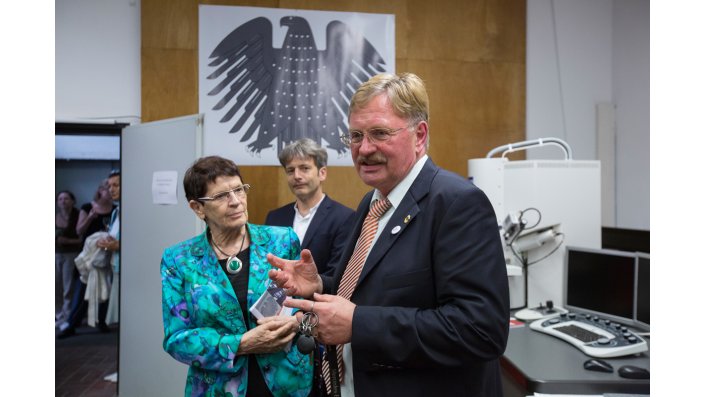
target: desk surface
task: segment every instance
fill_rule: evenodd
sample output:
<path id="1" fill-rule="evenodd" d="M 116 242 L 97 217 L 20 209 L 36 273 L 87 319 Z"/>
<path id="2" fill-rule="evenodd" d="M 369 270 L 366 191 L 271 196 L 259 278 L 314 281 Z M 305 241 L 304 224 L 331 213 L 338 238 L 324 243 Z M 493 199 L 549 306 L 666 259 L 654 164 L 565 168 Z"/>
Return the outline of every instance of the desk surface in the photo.
<path id="1" fill-rule="evenodd" d="M 510 329 L 507 348 L 501 361 L 503 370 L 515 382 L 524 387 L 527 394 L 535 392 L 544 393 L 574 393 L 587 394 L 622 393 L 649 394 L 650 386 L 649 380 L 635 380 L 620 378 L 616 370 L 623 365 L 633 365 L 650 369 L 650 361 L 648 352 L 629 356 L 604 359 L 614 367 L 614 373 L 606 373 L 584 370 L 583 362 L 591 358 L 570 344 L 555 337 L 532 330 L 526 326 Z"/>

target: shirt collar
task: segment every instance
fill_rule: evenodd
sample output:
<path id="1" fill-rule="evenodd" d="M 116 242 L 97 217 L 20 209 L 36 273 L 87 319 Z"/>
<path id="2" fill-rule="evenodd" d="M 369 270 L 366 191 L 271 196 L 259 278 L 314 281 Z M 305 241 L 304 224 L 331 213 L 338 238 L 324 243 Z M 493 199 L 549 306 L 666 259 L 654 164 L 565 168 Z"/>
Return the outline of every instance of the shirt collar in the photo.
<path id="1" fill-rule="evenodd" d="M 391 203 L 393 208 L 397 208 L 408 191 L 414 181 L 421 171 L 428 158 L 428 155 L 424 154 L 414 165 L 410 171 L 392 190 L 387 197 Z M 375 189 L 372 199 L 370 203 L 370 209 L 374 202 L 382 197 L 382 195 L 379 190 Z"/>
<path id="2" fill-rule="evenodd" d="M 325 199 L 326 195 L 324 193 L 322 197 L 317 204 L 310 209 L 308 214 L 305 216 L 300 213 L 298 209 L 297 203 L 295 201 L 294 206 L 295 214 L 300 217 L 303 218 L 311 216 L 313 216 L 324 199 Z"/>

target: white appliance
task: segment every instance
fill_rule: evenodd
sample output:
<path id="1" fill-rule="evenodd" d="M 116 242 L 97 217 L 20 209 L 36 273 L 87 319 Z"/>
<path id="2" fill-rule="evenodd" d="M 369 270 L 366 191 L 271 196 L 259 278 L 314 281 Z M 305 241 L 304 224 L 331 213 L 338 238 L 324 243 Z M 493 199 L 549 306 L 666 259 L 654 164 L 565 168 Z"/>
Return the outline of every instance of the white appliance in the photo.
<path id="1" fill-rule="evenodd" d="M 543 138 L 538 140 L 520 142 L 503 146 L 490 151 L 487 158 L 473 159 L 468 160 L 468 175 L 475 184 L 485 192 L 492 204 L 497 216 L 498 225 L 504 225 L 506 218 L 523 214 L 526 227 L 517 239 L 540 229 L 552 230 L 554 235 L 563 234 L 556 238 L 528 248 L 524 254 L 529 264 L 526 268 L 508 246 L 504 249 L 508 267 L 510 294 L 510 307 L 533 307 L 550 299 L 558 306 L 563 306 L 563 264 L 566 245 L 594 248 L 601 248 L 601 207 L 600 162 L 591 160 L 572 160 L 572 152 L 567 143 L 555 138 Z M 561 146 L 566 156 L 566 160 L 529 160 L 511 161 L 504 156 L 508 153 L 548 144 Z M 528 296 L 525 302 L 525 281 L 528 286 Z M 503 150 L 502 157 L 491 157 Z M 524 280 L 528 271 L 528 279 Z"/>

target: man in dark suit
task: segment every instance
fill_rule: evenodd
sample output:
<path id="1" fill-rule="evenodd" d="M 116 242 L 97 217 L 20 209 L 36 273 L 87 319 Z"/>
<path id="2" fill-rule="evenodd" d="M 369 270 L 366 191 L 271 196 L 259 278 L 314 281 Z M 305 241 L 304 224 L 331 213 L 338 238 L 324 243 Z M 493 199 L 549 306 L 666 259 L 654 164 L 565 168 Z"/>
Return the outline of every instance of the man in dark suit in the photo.
<path id="1" fill-rule="evenodd" d="M 357 211 L 352 233 L 332 276 L 318 276 L 310 253 L 303 251 L 299 261 L 288 261 L 269 255 L 268 260 L 281 271 L 270 270 L 270 278 L 289 294 L 308 298 L 300 300 L 287 299 L 285 305 L 317 313 L 319 324 L 313 329 L 314 337 L 328 345 L 342 345 L 342 396 L 427 396 L 502 397 L 499 359 L 506 347 L 509 319 L 509 300 L 506 270 L 495 213 L 485 194 L 466 179 L 436 166 L 426 154 L 429 142 L 428 99 L 423 82 L 415 75 L 406 73 L 398 76 L 389 74 L 378 75 L 361 85 L 351 100 L 349 114 L 350 131 L 342 139 L 350 146 L 355 167 L 364 183 L 375 188 L 362 199 Z M 328 348 L 328 363 L 338 363 L 335 352 Z M 361 254 L 363 264 L 358 276 L 352 275 Z M 376 231 L 369 220 L 381 214 Z"/>
<path id="2" fill-rule="evenodd" d="M 302 249 L 308 249 L 312 252 L 319 274 L 328 272 L 329 264 L 340 257 L 345 241 L 350 233 L 349 220 L 353 214 L 353 210 L 335 201 L 323 192 L 322 185 L 327 176 L 327 151 L 311 139 L 303 138 L 288 145 L 279 153 L 279 159 L 286 173 L 289 188 L 296 197 L 296 201 L 269 212 L 265 221 L 265 225 L 282 226 L 292 226 L 299 239 Z"/>

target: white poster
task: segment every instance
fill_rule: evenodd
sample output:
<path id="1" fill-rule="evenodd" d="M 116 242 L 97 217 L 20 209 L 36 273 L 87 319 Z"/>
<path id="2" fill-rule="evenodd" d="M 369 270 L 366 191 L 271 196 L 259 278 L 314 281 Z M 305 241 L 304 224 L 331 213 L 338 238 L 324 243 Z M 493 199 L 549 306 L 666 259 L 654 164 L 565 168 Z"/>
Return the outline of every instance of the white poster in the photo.
<path id="1" fill-rule="evenodd" d="M 152 186 L 152 194 L 153 204 L 168 205 L 177 205 L 177 188 L 178 180 L 177 171 L 156 171 L 153 173 Z"/>
<path id="2" fill-rule="evenodd" d="M 278 153 L 287 144 L 304 137 L 311 138 L 329 151 L 329 165 L 352 165 L 349 149 L 338 138 L 348 129 L 347 114 L 350 97 L 361 83 L 380 72 L 395 72 L 394 15 L 227 6 L 199 5 L 199 112 L 204 114 L 204 154 L 228 157 L 240 165 L 279 165 Z"/>

